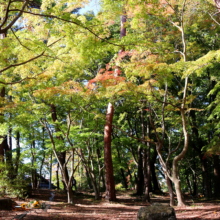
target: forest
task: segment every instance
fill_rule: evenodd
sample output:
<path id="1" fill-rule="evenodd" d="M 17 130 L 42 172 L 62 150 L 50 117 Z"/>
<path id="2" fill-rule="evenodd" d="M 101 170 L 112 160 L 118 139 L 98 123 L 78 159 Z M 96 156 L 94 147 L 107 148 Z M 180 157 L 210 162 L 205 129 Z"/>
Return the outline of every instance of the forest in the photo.
<path id="1" fill-rule="evenodd" d="M 130 192 L 146 204 L 150 203 L 152 195 L 167 195 L 170 206 L 183 207 L 188 206 L 187 198 L 200 198 L 217 202 L 220 197 L 220 75 L 220 55 L 218 38 L 220 33 L 220 0 L 214 0 L 98 0 L 0 0 L 0 115 L 0 196 L 22 197 L 29 187 L 33 190 L 39 189 L 42 179 L 48 179 L 50 187 L 55 186 L 57 191 L 64 192 L 66 204 L 75 204 L 77 197 L 72 189 L 73 178 L 77 184 L 77 190 L 90 191 L 95 201 L 104 198 L 109 202 L 117 202 L 117 192 Z M 98 11 L 94 12 L 87 5 L 98 4 Z M 86 7 L 87 11 L 81 12 Z"/>

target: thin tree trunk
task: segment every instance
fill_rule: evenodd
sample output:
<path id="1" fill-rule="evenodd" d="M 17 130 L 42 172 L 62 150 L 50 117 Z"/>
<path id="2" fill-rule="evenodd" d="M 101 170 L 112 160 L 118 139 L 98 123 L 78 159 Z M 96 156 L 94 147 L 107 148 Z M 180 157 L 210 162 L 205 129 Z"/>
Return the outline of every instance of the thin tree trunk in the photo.
<path id="1" fill-rule="evenodd" d="M 173 194 L 172 182 L 171 181 L 165 173 L 165 178 L 168 189 L 169 194 L 170 198 L 170 206 L 175 206 L 174 193 Z"/>
<path id="2" fill-rule="evenodd" d="M 103 169 L 101 170 L 101 174 L 102 186 L 103 190 L 106 190 L 105 181 Z"/>
<path id="3" fill-rule="evenodd" d="M 5 151 L 6 157 L 6 161 L 8 174 L 7 175 L 9 179 L 12 179 L 13 177 L 13 171 L 12 156 L 12 130 L 13 129 L 9 128 L 8 135 L 9 143 L 4 147 L 6 147 Z"/>
<path id="4" fill-rule="evenodd" d="M 16 152 L 15 167 L 15 175 L 14 173 L 15 177 L 18 175 L 18 170 L 20 158 L 20 134 L 18 130 L 16 137 Z"/>
<path id="5" fill-rule="evenodd" d="M 56 177 L 57 185 L 56 183 L 57 186 L 58 191 L 60 189 L 59 182 L 59 163 L 57 163 Z"/>
<path id="6" fill-rule="evenodd" d="M 127 180 L 124 173 L 124 169 L 122 168 L 120 168 L 122 178 L 124 186 L 124 187 L 127 191 L 128 185 L 127 184 Z M 121 158 L 118 146 L 116 146 L 117 151 L 120 164 L 121 164 Z"/>
<path id="7" fill-rule="evenodd" d="M 91 180 L 87 169 L 86 166 L 84 166 L 86 174 L 87 180 L 88 186 L 89 184 L 89 189 L 92 189 L 93 187 L 91 183 Z"/>
<path id="8" fill-rule="evenodd" d="M 196 173 L 193 173 L 193 194 L 191 195 L 196 196 L 197 194 L 197 178 Z"/>
<path id="9" fill-rule="evenodd" d="M 36 159 L 35 156 L 35 141 L 33 140 L 31 148 L 32 148 L 32 189 L 36 189 L 37 187 L 37 182 L 36 169 L 34 168 Z"/>
<path id="10" fill-rule="evenodd" d="M 150 165 L 151 174 L 152 178 L 153 186 L 153 191 L 155 192 L 159 192 L 161 191 L 160 188 L 157 178 L 155 170 L 155 166 L 154 165 L 156 162 L 157 154 L 155 146 L 154 147 L 154 152 L 151 158 Z"/>
<path id="11" fill-rule="evenodd" d="M 186 179 L 188 188 L 190 192 L 190 196 L 191 195 L 193 194 L 191 185 L 190 181 L 189 176 L 190 175 L 186 174 Z"/>
<path id="12" fill-rule="evenodd" d="M 44 166 L 45 154 L 45 137 L 44 136 L 45 130 L 44 126 L 42 129 L 43 137 L 42 141 L 43 139 L 42 143 L 43 153 L 43 157 L 41 161 L 41 164 L 39 170 L 39 176 L 37 186 L 38 190 L 39 189 L 41 181 L 42 172 L 43 164 Z"/>
<path id="13" fill-rule="evenodd" d="M 143 149 L 140 145 L 138 148 L 138 167 L 137 180 L 136 185 L 137 183 L 136 195 L 141 195 L 139 196 L 143 195 L 144 183 L 143 167 L 143 154 L 142 156 Z"/>
<path id="14" fill-rule="evenodd" d="M 62 167 L 63 167 L 66 161 L 66 151 L 62 151 L 64 152 L 59 152 L 58 156 Z M 50 107 L 51 105 L 51 113 L 53 121 L 54 122 L 58 121 L 57 120 L 57 114 L 55 105 L 51 104 Z M 63 175 L 62 176 L 62 181 L 65 192 L 66 191 L 68 190 L 66 186 L 65 181 Z M 68 174 L 67 167 L 65 167 L 65 174 L 68 180 L 69 180 L 69 176 Z M 59 140 L 63 139 L 62 136 L 57 136 L 58 141 Z M 57 127 L 56 126 L 55 128 L 56 132 L 60 130 Z"/>
<path id="15" fill-rule="evenodd" d="M 0 145 L 0 162 L 4 162 L 4 157 L 5 151 L 8 147 L 7 140 L 7 135 L 5 136 L 1 136 L 0 138 L 2 138 L 3 139 Z M 5 88 L 4 86 L 1 90 L 1 95 L 0 93 L 1 98 L 5 98 Z M 0 116 L 0 122 L 3 123 L 4 121 L 4 114 L 1 113 Z"/>
<path id="16" fill-rule="evenodd" d="M 108 199 L 110 201 L 114 201 L 116 200 L 115 187 L 114 177 L 113 172 L 113 168 L 111 150 L 111 141 L 112 125 L 114 109 L 112 104 L 110 103 L 109 102 L 106 117 L 105 131 L 104 134 L 104 158 L 105 168 L 106 194 L 106 199 Z"/>
<path id="17" fill-rule="evenodd" d="M 144 149 L 143 160 L 143 164 L 144 178 L 145 194 L 143 200 L 143 201 L 147 201 L 150 202 L 150 197 L 149 195 L 151 182 L 150 175 L 150 144 L 151 143 L 147 142 L 147 150 L 146 148 Z M 141 112 L 142 130 L 142 139 L 145 140 L 145 135 L 144 118 L 143 111 Z M 147 120 L 147 137 L 150 138 L 150 132 L 149 123 Z M 145 145 L 145 142 L 144 143 Z"/>
<path id="18" fill-rule="evenodd" d="M 203 185 L 204 195 L 208 198 L 212 197 L 211 196 L 211 190 L 209 182 L 209 176 L 207 164 L 207 159 L 206 159 L 202 157 L 204 156 L 200 155 L 200 160 L 202 164 L 202 171 L 203 181 Z"/>
<path id="19" fill-rule="evenodd" d="M 0 138 L 4 138 L 3 139 L 0 145 L 0 162 L 4 162 L 4 152 L 7 148 L 7 134 L 6 136 L 0 137 Z M 2 87 L 0 95 L 2 99 L 3 98 L 4 100 L 5 96 L 5 87 Z M 3 123 L 4 121 L 4 114 L 1 113 L 0 116 L 0 122 Z M 0 34 L 1 38 L 2 39 L 6 38 L 7 34 L 7 32 L 5 33 Z M 2 17 L 1 19 L 3 19 Z M 1 169 L 0 171 L 1 173 Z"/>
<path id="20" fill-rule="evenodd" d="M 68 203 L 73 204 L 73 195 L 72 186 L 70 183 L 68 187 L 67 186 L 67 191 Z"/>

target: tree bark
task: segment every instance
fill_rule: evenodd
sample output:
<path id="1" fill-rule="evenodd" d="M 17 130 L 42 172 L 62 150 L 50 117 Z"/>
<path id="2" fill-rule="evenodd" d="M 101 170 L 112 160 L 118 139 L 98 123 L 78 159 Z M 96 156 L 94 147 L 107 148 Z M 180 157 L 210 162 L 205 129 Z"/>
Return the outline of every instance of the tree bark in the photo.
<path id="1" fill-rule="evenodd" d="M 153 185 L 153 191 L 155 192 L 159 192 L 161 191 L 157 178 L 155 170 L 155 165 L 154 165 L 156 162 L 157 154 L 155 146 L 154 147 L 154 152 L 151 158 L 150 165 L 151 174 Z"/>
<path id="2" fill-rule="evenodd" d="M 220 172 L 219 159 L 219 155 L 214 155 L 214 194 L 215 198 L 219 198 L 220 196 Z"/>
<path id="3" fill-rule="evenodd" d="M 170 206 L 175 206 L 174 193 L 173 194 L 172 182 L 171 181 L 165 173 L 165 178 L 168 189 L 169 194 L 170 198 Z"/>
<path id="4" fill-rule="evenodd" d="M 89 186 L 89 189 L 92 189 L 93 187 L 91 183 L 91 180 L 87 169 L 86 166 L 84 166 L 86 174 L 88 186 Z"/>
<path id="5" fill-rule="evenodd" d="M 44 135 L 45 129 L 43 126 L 42 130 L 43 136 L 43 140 L 42 147 L 44 151 L 43 153 L 43 157 L 41 161 L 41 164 L 39 170 L 39 176 L 37 185 L 37 189 L 39 189 L 41 181 L 42 172 L 43 164 L 44 166 L 45 154 L 45 140 Z"/>
<path id="6" fill-rule="evenodd" d="M 7 149 L 8 149 L 7 135 L 3 137 L 3 140 L 1 144 L 0 145 L 0 154 L 1 158 L 0 158 L 2 163 L 3 161 L 4 163 L 4 153 L 6 150 Z"/>
<path id="7" fill-rule="evenodd" d="M 70 183 L 67 187 L 67 191 L 68 203 L 73 204 L 73 195 L 72 186 Z"/>
<path id="8" fill-rule="evenodd" d="M 125 189 L 127 190 L 128 187 L 127 180 L 124 173 L 124 169 L 122 168 L 120 168 L 121 173 L 124 186 Z M 121 164 L 121 158 L 118 146 L 116 146 L 117 151 L 120 164 Z"/>
<path id="9" fill-rule="evenodd" d="M 36 155 L 35 150 L 35 140 L 33 140 L 31 148 L 32 148 L 32 173 L 31 177 L 32 181 L 31 179 L 32 183 L 32 189 L 36 189 L 37 187 L 37 176 L 36 169 L 34 168 L 36 160 L 35 153 Z"/>
<path id="10" fill-rule="evenodd" d="M 114 201 L 116 200 L 115 187 L 113 172 L 112 158 L 111 155 L 111 136 L 112 124 L 114 109 L 112 104 L 110 102 L 108 105 L 107 111 L 105 128 L 104 135 L 104 153 L 105 167 L 106 195 L 106 199 L 109 199 L 109 201 Z M 125 28 L 126 19 L 127 19 L 126 15 L 122 15 L 121 18 L 121 22 L 120 39 L 125 36 L 126 36 L 126 26 Z M 117 66 L 114 75 L 116 78 L 118 75 L 118 68 Z M 122 48 L 119 52 L 119 55 L 123 50 L 124 52 L 124 48 Z"/>
<path id="11" fill-rule="evenodd" d="M 147 148 L 148 149 L 144 148 L 143 158 L 143 162 L 144 180 L 145 194 L 143 200 L 143 201 L 147 201 L 150 202 L 150 197 L 149 195 L 151 182 L 150 173 L 151 175 L 150 168 L 150 144 L 151 143 L 147 142 Z M 145 140 L 145 124 L 143 111 L 143 109 L 141 113 L 142 131 L 142 139 Z M 150 138 L 150 132 L 149 123 L 147 120 L 147 137 Z M 144 144 L 146 144 L 145 141 Z"/>
<path id="12" fill-rule="evenodd" d="M 202 171 L 203 183 L 203 187 L 204 195 L 208 198 L 212 197 L 211 196 L 211 190 L 209 180 L 210 176 L 209 178 L 208 168 L 208 164 L 206 163 L 208 163 L 207 159 L 202 156 L 204 155 L 200 155 L 200 160 L 202 164 Z"/>
<path id="13" fill-rule="evenodd" d="M 56 183 L 57 186 L 58 191 L 60 189 L 59 182 L 59 163 L 57 163 L 56 177 L 57 185 Z"/>
<path id="14" fill-rule="evenodd" d="M 189 176 L 187 173 L 185 178 L 186 178 L 188 188 L 190 192 L 190 195 L 194 194 L 193 193 L 190 181 Z"/>
<path id="15" fill-rule="evenodd" d="M 5 136 L 0 137 L 0 138 L 4 138 L 3 139 L 0 145 L 0 162 L 4 162 L 4 158 L 5 150 L 6 149 L 8 148 L 7 139 L 7 135 Z M 0 96 L 4 99 L 5 97 L 5 88 L 4 86 L 1 90 Z M 4 114 L 1 113 L 0 116 L 0 122 L 3 123 L 4 121 Z"/>
<path id="16" fill-rule="evenodd" d="M 142 158 L 143 149 L 140 145 L 138 148 L 138 167 L 137 180 L 136 185 L 137 183 L 136 195 L 141 195 L 139 196 L 143 195 L 144 183 L 143 167 L 143 156 Z"/>
<path id="17" fill-rule="evenodd" d="M 63 167 L 66 161 L 66 151 L 62 151 L 64 152 L 59 152 L 58 156 L 62 167 Z M 51 105 L 51 115 L 54 123 L 55 122 L 57 121 L 57 114 L 55 105 L 51 104 L 50 107 Z M 62 181 L 65 192 L 66 191 L 68 190 L 64 180 L 63 174 L 62 176 Z M 65 175 L 66 175 L 68 180 L 69 180 L 69 176 L 68 174 L 67 167 L 65 167 Z M 57 136 L 58 141 L 59 140 L 63 139 L 62 136 Z M 59 131 L 59 127 L 58 129 L 55 125 L 55 128 L 56 132 Z"/>
<path id="18" fill-rule="evenodd" d="M 15 167 L 15 176 L 19 175 L 18 174 L 18 170 L 20 158 L 20 134 L 21 133 L 17 132 L 16 139 L 16 152 Z"/>
<path id="19" fill-rule="evenodd" d="M 111 150 L 111 141 L 112 125 L 114 109 L 112 104 L 110 102 L 108 105 L 106 117 L 105 131 L 104 134 L 104 157 L 105 169 L 106 195 L 106 199 L 108 199 L 110 201 L 114 201 L 116 200 L 115 187 L 114 177 L 113 172 L 113 168 Z"/>

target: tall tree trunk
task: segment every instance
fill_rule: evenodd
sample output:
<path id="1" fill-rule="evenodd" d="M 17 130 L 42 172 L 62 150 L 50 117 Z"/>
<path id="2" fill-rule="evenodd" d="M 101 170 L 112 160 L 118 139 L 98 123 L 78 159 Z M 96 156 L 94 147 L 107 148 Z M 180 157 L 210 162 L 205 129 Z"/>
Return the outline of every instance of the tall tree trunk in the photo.
<path id="1" fill-rule="evenodd" d="M 18 175 L 18 170 L 20 158 L 20 135 L 19 130 L 16 135 L 16 152 L 15 167 L 15 175 L 14 173 L 15 177 Z"/>
<path id="2" fill-rule="evenodd" d="M 196 173 L 193 173 L 193 194 L 191 195 L 196 196 L 197 194 L 197 178 Z"/>
<path id="3" fill-rule="evenodd" d="M 154 165 L 156 162 L 157 154 L 155 144 L 154 146 L 154 152 L 151 158 L 150 165 L 151 174 L 153 185 L 153 190 L 154 192 L 158 192 L 161 191 L 160 188 L 157 178 L 155 170 L 155 165 Z"/>
<path id="4" fill-rule="evenodd" d="M 189 176 L 186 172 L 186 176 L 185 176 L 187 183 L 188 188 L 190 192 L 190 195 L 194 194 L 193 193 L 190 180 L 189 177 Z"/>
<path id="5" fill-rule="evenodd" d="M 0 158 L 3 163 L 4 161 L 4 153 L 8 148 L 8 146 L 7 135 L 3 137 L 3 140 L 1 144 L 0 145 L 0 152 L 1 154 L 0 153 L 1 158 Z"/>
<path id="6" fill-rule="evenodd" d="M 73 195 L 72 186 L 70 183 L 68 187 L 67 186 L 67 191 L 68 203 L 73 204 Z"/>
<path id="7" fill-rule="evenodd" d="M 56 183 L 57 186 L 58 191 L 60 189 L 59 182 L 59 163 L 57 163 L 56 177 L 57 185 Z"/>
<path id="8" fill-rule="evenodd" d="M 102 169 L 101 173 L 101 177 L 102 185 L 103 190 L 106 190 L 105 181 L 103 169 Z"/>
<path id="9" fill-rule="evenodd" d="M 110 103 L 109 102 L 106 117 L 105 131 L 104 134 L 104 158 L 105 168 L 106 194 L 106 199 L 108 199 L 110 201 L 114 201 L 116 200 L 115 187 L 114 177 L 113 172 L 113 168 L 111 150 L 111 141 L 112 125 L 114 109 L 112 104 Z"/>
<path id="10" fill-rule="evenodd" d="M 137 183 L 136 195 L 141 195 L 143 194 L 144 184 L 143 166 L 143 157 L 142 152 L 143 154 L 143 149 L 140 145 L 138 148 L 138 167 L 137 180 L 136 184 Z"/>
<path id="11" fill-rule="evenodd" d="M 42 129 L 43 137 L 42 147 L 43 149 L 43 159 L 42 157 L 41 164 L 39 170 L 39 176 L 37 186 L 38 190 L 39 189 L 41 181 L 42 172 L 43 164 L 44 166 L 45 154 L 45 137 L 44 136 L 45 130 L 44 126 Z"/>
<path id="12" fill-rule="evenodd" d="M 113 105 L 110 102 L 108 105 L 107 111 L 105 128 L 104 133 L 104 153 L 105 167 L 105 171 L 106 191 L 106 198 L 110 200 L 108 201 L 114 201 L 116 200 L 115 187 L 113 172 L 112 158 L 111 155 L 111 138 L 112 124 L 114 109 Z M 121 24 L 120 39 L 125 36 L 126 36 L 126 26 L 125 28 L 126 19 L 127 19 L 126 15 L 122 15 L 121 18 Z M 114 74 L 117 78 L 118 74 L 118 67 L 116 67 L 115 74 Z M 123 47 L 121 51 L 118 52 L 120 53 L 125 50 L 124 49 Z"/>
<path id="13" fill-rule="evenodd" d="M 145 194 L 143 200 L 143 201 L 147 201 L 150 202 L 150 197 L 149 195 L 151 182 L 150 174 L 151 176 L 150 165 L 150 144 L 151 143 L 147 142 L 147 148 L 148 149 L 144 148 L 143 158 L 143 162 L 144 180 Z M 142 131 L 142 139 L 145 140 L 145 122 L 144 120 L 143 109 L 141 113 Z M 147 120 L 147 137 L 149 140 L 150 136 L 150 132 L 149 123 Z"/>
<path id="14" fill-rule="evenodd" d="M 4 162 L 4 157 L 5 149 L 9 148 L 8 147 L 7 140 L 7 135 L 5 136 L 1 136 L 0 138 L 2 138 L 2 141 L 0 145 L 0 162 Z M 2 101 L 5 97 L 5 88 L 4 86 L 1 90 L 1 94 L 0 95 L 2 99 Z M 3 123 L 4 121 L 4 114 L 1 113 L 0 116 L 0 122 Z"/>
<path id="15" fill-rule="evenodd" d="M 64 152 L 59 152 L 58 156 L 62 167 L 63 167 L 66 161 L 66 151 L 62 151 Z M 57 120 L 57 114 L 55 105 L 51 104 L 50 107 L 51 105 L 51 110 L 53 122 L 56 122 Z M 64 180 L 64 176 L 62 174 L 62 180 L 63 186 L 65 191 L 67 191 L 67 188 Z M 67 167 L 65 167 L 65 174 L 68 180 L 69 180 L 69 176 L 68 174 Z M 59 140 L 63 139 L 62 136 L 57 136 L 58 141 Z M 55 127 L 56 132 L 60 131 L 59 130 L 59 128 Z"/>
<path id="16" fill-rule="evenodd" d="M 175 206 L 174 193 L 173 194 L 172 182 L 171 181 L 165 173 L 165 178 L 168 189 L 169 194 L 170 198 L 170 206 Z"/>
<path id="17" fill-rule="evenodd" d="M 8 175 L 7 175 L 9 179 L 12 179 L 13 177 L 13 173 L 14 169 L 12 168 L 14 168 L 12 162 L 12 128 L 9 128 L 8 135 L 9 144 L 8 142 L 7 147 L 5 150 L 6 157 L 6 161 L 7 167 Z"/>
<path id="18" fill-rule="evenodd" d="M 89 186 L 89 189 L 92 189 L 93 187 L 91 183 L 91 180 L 87 169 L 86 166 L 84 166 L 86 174 L 88 186 Z"/>
<path id="19" fill-rule="evenodd" d="M 219 159 L 219 155 L 214 155 L 214 194 L 216 198 L 219 198 L 220 196 L 220 168 Z"/>
<path id="20" fill-rule="evenodd" d="M 37 187 L 37 177 L 36 168 L 34 168 L 35 166 L 36 159 L 35 154 L 36 156 L 35 147 L 35 140 L 33 140 L 31 148 L 32 148 L 32 177 L 31 175 L 32 181 L 32 189 L 36 189 Z"/>
<path id="21" fill-rule="evenodd" d="M 200 160 L 202 164 L 202 169 L 203 185 L 204 195 L 209 198 L 211 197 L 211 190 L 209 180 L 210 176 L 209 178 L 208 166 L 207 162 L 208 163 L 207 159 L 204 158 L 203 155 L 200 155 Z"/>
<path id="22" fill-rule="evenodd" d="M 4 138 L 3 139 L 0 145 L 0 162 L 4 162 L 4 153 L 8 146 L 7 143 L 7 134 L 6 136 L 0 137 L 0 138 Z M 4 100 L 6 91 L 4 90 L 6 90 L 5 87 L 2 87 L 0 94 L 0 96 L 2 99 L 3 100 Z M 0 123 L 3 123 L 4 121 L 4 114 L 1 113 L 0 116 Z M 2 39 L 6 38 L 7 34 L 7 32 L 5 33 L 0 34 L 1 39 Z M 2 17 L 1 19 L 3 19 Z"/>
<path id="23" fill-rule="evenodd" d="M 123 180 L 124 188 L 127 190 L 128 187 L 127 180 L 124 173 L 124 169 L 122 168 L 120 168 L 122 179 Z M 117 151 L 120 164 L 121 166 L 121 158 L 118 146 L 116 146 Z"/>

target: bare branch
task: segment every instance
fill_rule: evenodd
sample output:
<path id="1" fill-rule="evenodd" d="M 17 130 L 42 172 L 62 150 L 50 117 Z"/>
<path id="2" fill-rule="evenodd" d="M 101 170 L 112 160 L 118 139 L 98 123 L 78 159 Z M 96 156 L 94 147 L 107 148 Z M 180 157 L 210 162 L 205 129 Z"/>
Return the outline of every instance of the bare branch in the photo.
<path id="1" fill-rule="evenodd" d="M 19 19 L 23 12 L 26 6 L 28 5 L 29 1 L 30 0 L 26 0 L 21 9 L 22 10 L 16 10 L 19 11 L 19 12 L 15 18 L 10 22 L 10 24 L 3 29 L 0 29 L 0 34 L 8 32 L 6 31 L 11 28 L 18 19 Z M 12 10 L 8 10 L 7 14 L 9 11 L 14 11 Z"/>
<path id="2" fill-rule="evenodd" d="M 7 21 L 8 19 L 8 17 L 10 5 L 12 3 L 11 0 L 9 0 L 6 10 L 6 12 L 3 20 L 1 25 L 0 26 L 0 30 L 2 28 Z"/>
<path id="3" fill-rule="evenodd" d="M 44 53 L 47 51 L 43 51 L 42 53 L 30 59 L 20 63 L 14 64 L 12 64 L 0 70 L 0 73 L 2 73 L 7 70 L 14 67 L 20 66 L 33 61 L 44 55 Z M 65 36 L 53 42 L 49 45 L 47 46 L 50 47 L 65 37 Z"/>
<path id="4" fill-rule="evenodd" d="M 67 20 L 62 18 L 56 17 L 58 16 L 52 15 L 40 14 L 27 11 L 17 9 L 13 9 L 9 11 L 20 11 L 20 12 L 29 14 L 37 16 L 52 18 L 57 19 L 70 23 L 74 24 L 83 28 L 91 33 L 99 39 L 105 41 L 110 44 L 114 45 L 115 46 L 123 47 L 124 46 L 129 46 L 127 45 L 121 45 L 113 43 L 109 41 L 104 38 L 99 37 L 96 33 L 89 28 L 78 23 L 74 21 Z"/>
<path id="5" fill-rule="evenodd" d="M 215 23 L 220 26 L 220 23 L 215 19 L 211 13 L 208 13 Z M 219 13 L 219 12 L 218 11 L 218 13 Z"/>
<path id="6" fill-rule="evenodd" d="M 31 49 L 30 49 L 24 45 L 22 43 L 19 38 L 15 35 L 15 33 L 11 27 L 11 30 L 13 34 L 18 41 L 20 45 L 27 49 L 27 50 L 32 51 Z"/>

